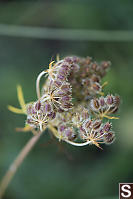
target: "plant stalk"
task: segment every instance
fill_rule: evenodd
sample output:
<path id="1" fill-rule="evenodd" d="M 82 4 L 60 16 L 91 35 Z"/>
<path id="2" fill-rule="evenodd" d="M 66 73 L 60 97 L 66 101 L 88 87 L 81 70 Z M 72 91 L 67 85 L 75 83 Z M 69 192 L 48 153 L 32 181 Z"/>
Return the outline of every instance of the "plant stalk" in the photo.
<path id="1" fill-rule="evenodd" d="M 2 199 L 3 196 L 9 184 L 17 171 L 17 170 L 19 167 L 23 162 L 26 157 L 33 147 L 40 137 L 42 133 L 43 132 L 39 132 L 38 134 L 33 136 L 24 147 L 20 152 L 16 158 L 10 166 L 8 170 L 2 180 L 0 184 L 0 199 Z"/>

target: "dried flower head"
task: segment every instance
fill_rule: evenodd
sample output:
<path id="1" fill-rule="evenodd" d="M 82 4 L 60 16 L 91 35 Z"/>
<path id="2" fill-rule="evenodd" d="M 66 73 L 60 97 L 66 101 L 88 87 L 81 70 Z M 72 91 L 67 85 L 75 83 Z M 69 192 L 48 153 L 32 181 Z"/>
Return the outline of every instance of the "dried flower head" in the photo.
<path id="1" fill-rule="evenodd" d="M 116 95 L 109 94 L 105 97 L 103 90 L 107 82 L 102 83 L 102 79 L 106 74 L 110 66 L 110 61 L 104 61 L 100 63 L 94 62 L 91 57 L 82 58 L 74 56 L 70 56 L 58 61 L 53 61 L 49 64 L 49 68 L 38 75 L 36 83 L 37 96 L 38 98 L 36 102 L 30 103 L 26 105 L 23 98 L 21 87 L 19 87 L 18 91 L 18 95 L 21 107 L 21 109 L 19 109 L 9 106 L 9 109 L 14 112 L 27 114 L 26 125 L 23 131 L 29 130 L 36 129 L 36 132 L 43 131 L 47 128 L 49 128 L 53 134 L 58 139 L 66 142 L 75 146 L 84 146 L 89 144 L 93 144 L 100 148 L 100 144 L 104 143 L 107 144 L 111 144 L 115 138 L 115 134 L 112 130 L 112 125 L 109 120 L 112 119 L 119 119 L 113 116 L 114 112 L 115 114 L 119 108 L 120 102 L 120 97 Z M 43 75 L 47 76 L 47 79 L 43 85 L 40 92 L 40 80 Z"/>
<path id="2" fill-rule="evenodd" d="M 120 102 L 120 100 L 119 96 L 108 95 L 105 97 L 95 98 L 90 101 L 90 109 L 93 115 L 94 115 L 99 118 L 101 118 L 101 119 L 105 117 L 105 118 L 112 119 L 119 119 L 116 117 L 112 117 L 108 115 L 115 113 L 118 110 Z"/>
<path id="3" fill-rule="evenodd" d="M 55 61 L 50 62 L 48 69 L 41 72 L 37 77 L 36 84 L 37 100 L 31 103 L 25 104 L 21 86 L 17 86 L 18 99 L 20 104 L 20 109 L 16 108 L 12 106 L 8 106 L 8 109 L 13 112 L 19 114 L 25 114 L 26 118 L 25 127 L 16 129 L 24 132 L 31 131 L 34 135 L 25 146 L 10 167 L 3 179 L 0 186 L 0 198 L 2 197 L 9 183 L 20 165 L 47 127 L 51 132 L 59 141 L 63 141 L 74 146 L 84 146 L 92 144 L 101 149 L 101 144 L 111 144 L 115 139 L 115 134 L 112 130 L 112 125 L 110 121 L 112 119 L 117 119 L 119 118 L 112 116 L 118 111 L 120 103 L 120 96 L 109 94 L 105 97 L 103 90 L 107 83 L 107 82 L 102 83 L 102 79 L 106 74 L 110 66 L 110 62 L 106 61 L 99 63 L 95 62 L 89 57 L 84 58 L 73 56 L 69 56 L 62 59 L 60 61 L 58 56 L 56 63 Z M 47 78 L 40 92 L 40 80 L 44 76 Z"/>

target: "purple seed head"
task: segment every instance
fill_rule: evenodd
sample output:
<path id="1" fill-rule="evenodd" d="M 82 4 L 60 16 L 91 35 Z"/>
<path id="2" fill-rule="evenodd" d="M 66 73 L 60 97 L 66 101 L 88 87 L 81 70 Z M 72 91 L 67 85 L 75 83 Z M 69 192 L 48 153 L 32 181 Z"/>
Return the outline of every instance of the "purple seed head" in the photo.
<path id="1" fill-rule="evenodd" d="M 113 96 L 112 95 L 108 95 L 107 98 L 107 100 L 106 101 L 108 105 L 112 105 L 114 103 Z"/>
<path id="2" fill-rule="evenodd" d="M 73 65 L 72 63 L 72 67 L 71 65 L 73 72 L 78 72 L 80 68 L 80 66 L 79 65 L 74 63 Z"/>
<path id="3" fill-rule="evenodd" d="M 41 102 L 39 101 L 35 103 L 35 110 L 39 111 L 41 107 Z"/>
<path id="4" fill-rule="evenodd" d="M 90 128 L 92 124 L 92 120 L 87 120 L 85 123 L 85 128 L 88 129 Z"/>
<path id="5" fill-rule="evenodd" d="M 93 127 L 95 130 L 100 128 L 100 127 L 102 123 L 102 121 L 100 120 L 95 120 L 97 121 L 93 121 Z"/>
<path id="6" fill-rule="evenodd" d="M 61 101 L 66 102 L 64 101 L 69 101 L 71 99 L 70 96 L 65 95 L 65 97 L 64 95 L 61 99 Z"/>
<path id="7" fill-rule="evenodd" d="M 99 131 L 100 136 L 104 135 L 104 131 L 102 127 Z"/>
<path id="8" fill-rule="evenodd" d="M 71 63 L 69 64 L 73 63 L 73 58 L 71 57 L 66 57 L 64 60 L 69 63 Z"/>
<path id="9" fill-rule="evenodd" d="M 28 124 L 32 124 L 34 122 L 30 119 L 27 119 L 26 122 Z"/>
<path id="10" fill-rule="evenodd" d="M 79 58 L 77 56 L 73 56 L 73 62 L 75 63 L 79 62 Z"/>
<path id="11" fill-rule="evenodd" d="M 61 68 L 58 72 L 58 74 L 63 76 L 67 75 L 67 71 L 63 68 Z"/>
<path id="12" fill-rule="evenodd" d="M 103 61 L 101 64 L 102 67 L 104 67 L 102 68 L 106 70 L 107 69 L 110 67 L 111 63 L 110 61 Z"/>
<path id="13" fill-rule="evenodd" d="M 66 74 L 70 69 L 70 66 L 67 62 L 65 65 L 64 63 L 61 67 L 61 70 L 62 68 L 65 72 L 66 70 Z"/>
<path id="14" fill-rule="evenodd" d="M 100 77 L 94 74 L 91 76 L 92 83 L 93 82 L 98 82 L 99 84 L 100 81 Z"/>
<path id="15" fill-rule="evenodd" d="M 55 80 L 54 83 L 57 87 L 60 87 L 62 84 L 62 82 L 58 80 Z"/>
<path id="16" fill-rule="evenodd" d="M 109 132 L 111 128 L 112 124 L 111 126 L 111 123 L 107 122 L 104 126 L 103 128 L 105 132 Z"/>
<path id="17" fill-rule="evenodd" d="M 81 127 L 79 128 L 81 132 L 85 133 L 85 130 L 83 126 L 79 126 Z"/>
<path id="18" fill-rule="evenodd" d="M 65 78 L 65 75 L 61 74 L 58 74 L 57 77 L 57 79 L 61 80 L 65 80 L 66 76 Z"/>
<path id="19" fill-rule="evenodd" d="M 100 105 L 102 108 L 105 104 L 104 96 L 103 98 L 102 96 L 99 100 Z"/>
<path id="20" fill-rule="evenodd" d="M 114 99 L 115 105 L 118 106 L 120 105 L 120 97 L 119 96 L 115 96 Z"/>
<path id="21" fill-rule="evenodd" d="M 45 112 L 50 112 L 51 110 L 51 105 L 49 103 L 45 103 L 44 108 Z"/>
<path id="22" fill-rule="evenodd" d="M 46 115 L 51 119 L 55 119 L 56 115 L 56 113 L 55 112 L 51 112 Z"/>
<path id="23" fill-rule="evenodd" d="M 81 112 L 83 120 L 85 120 L 89 118 L 89 114 L 88 110 L 84 109 L 85 110 L 81 110 L 83 111 Z"/>
<path id="24" fill-rule="evenodd" d="M 101 88 L 100 84 L 96 82 L 97 83 L 94 83 L 92 84 L 92 88 L 96 91 L 100 91 L 101 89 Z"/>
<path id="25" fill-rule="evenodd" d="M 76 137 L 76 135 L 71 128 L 67 128 L 65 131 L 65 134 L 69 141 L 70 140 L 71 141 L 75 139 Z"/>
<path id="26" fill-rule="evenodd" d="M 65 92 L 71 91 L 70 90 L 70 85 L 69 84 L 65 84 L 61 86 L 61 90 Z"/>
<path id="27" fill-rule="evenodd" d="M 95 109 L 99 109 L 100 105 L 98 99 L 94 98 L 96 99 L 93 99 L 93 104 Z"/>
<path id="28" fill-rule="evenodd" d="M 63 109 L 68 109 L 72 108 L 72 104 L 68 102 L 62 102 L 61 106 L 62 106 Z"/>
<path id="29" fill-rule="evenodd" d="M 26 108 L 27 108 L 27 113 L 28 115 L 32 114 L 33 110 L 33 105 L 32 104 L 28 104 Z"/>
<path id="30" fill-rule="evenodd" d="M 106 144 L 110 144 L 114 142 L 115 138 L 115 134 L 112 132 L 110 132 L 104 136 L 105 142 Z"/>
<path id="31" fill-rule="evenodd" d="M 66 128 L 66 126 L 64 125 L 60 125 L 59 127 L 59 131 L 63 132 Z"/>
<path id="32" fill-rule="evenodd" d="M 55 119 L 56 115 L 56 112 L 52 112 L 51 118 L 54 119 Z"/>

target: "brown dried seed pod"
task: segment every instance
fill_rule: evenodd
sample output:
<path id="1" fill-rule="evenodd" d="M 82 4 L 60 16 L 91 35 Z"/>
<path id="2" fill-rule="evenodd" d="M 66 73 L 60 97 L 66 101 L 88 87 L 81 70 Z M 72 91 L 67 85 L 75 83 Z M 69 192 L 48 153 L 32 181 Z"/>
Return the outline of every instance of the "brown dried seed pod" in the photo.
<path id="1" fill-rule="evenodd" d="M 107 122 L 107 124 L 106 122 L 103 128 L 103 129 L 105 132 L 109 132 L 111 130 L 112 124 L 109 122 Z"/>
<path id="2" fill-rule="evenodd" d="M 114 142 L 115 138 L 115 136 L 114 132 L 110 132 L 105 135 L 104 136 L 104 140 L 106 144 L 110 144 Z"/>
<path id="3" fill-rule="evenodd" d="M 94 61 L 91 65 L 91 69 L 95 71 L 99 70 L 98 69 L 98 64 L 95 62 Z"/>
<path id="4" fill-rule="evenodd" d="M 115 105 L 118 106 L 120 105 L 120 97 L 119 96 L 115 96 L 114 99 Z"/>
<path id="5" fill-rule="evenodd" d="M 85 60 L 85 63 L 88 65 L 91 63 L 92 59 L 91 57 L 87 56 Z"/>
<path id="6" fill-rule="evenodd" d="M 110 67 L 111 63 L 110 61 L 103 61 L 101 64 L 102 67 L 104 67 L 102 68 L 106 70 L 107 69 Z"/>
<path id="7" fill-rule="evenodd" d="M 62 82 L 58 80 L 55 80 L 53 84 L 56 86 L 54 87 L 60 87 L 62 84 Z"/>
<path id="8" fill-rule="evenodd" d="M 67 57 L 63 60 L 69 63 L 70 64 L 72 64 L 74 62 L 73 57 Z"/>
<path id="9" fill-rule="evenodd" d="M 59 131 L 62 132 L 67 128 L 66 124 L 60 124 L 58 128 Z"/>
<path id="10" fill-rule="evenodd" d="M 100 120 L 97 120 L 93 121 L 93 129 L 95 130 L 100 128 L 102 123 L 102 121 Z"/>
<path id="11" fill-rule="evenodd" d="M 92 87 L 96 92 L 101 90 L 101 87 L 99 83 L 97 82 L 96 82 L 92 84 Z"/>
<path id="12" fill-rule="evenodd" d="M 100 80 L 100 77 L 94 74 L 91 76 L 91 80 L 94 82 L 98 82 L 99 84 Z"/>
<path id="13" fill-rule="evenodd" d="M 64 132 L 65 132 L 65 136 L 66 136 L 68 140 L 72 141 L 75 140 L 76 136 L 77 138 L 76 134 L 73 129 L 68 127 L 69 128 L 66 128 Z"/>
<path id="14" fill-rule="evenodd" d="M 104 107 L 105 105 L 105 101 L 104 97 L 100 97 L 99 99 L 99 103 L 101 107 Z"/>
<path id="15" fill-rule="evenodd" d="M 93 99 L 93 104 L 95 109 L 99 109 L 100 105 L 98 99 Z"/>
<path id="16" fill-rule="evenodd" d="M 92 121 L 93 120 L 89 119 L 84 123 L 84 128 L 87 129 L 91 127 L 92 125 Z"/>
<path id="17" fill-rule="evenodd" d="M 84 79 L 82 79 L 82 85 L 86 86 L 90 86 L 91 82 L 92 81 L 88 78 Z"/>
<path id="18" fill-rule="evenodd" d="M 114 103 L 114 99 L 112 95 L 108 95 L 106 98 L 106 103 L 109 105 L 113 105 Z"/>
<path id="19" fill-rule="evenodd" d="M 33 113 L 33 104 L 27 104 L 26 109 L 27 115 L 29 115 Z"/>
<path id="20" fill-rule="evenodd" d="M 114 106 L 109 109 L 109 113 L 113 113 L 112 114 L 117 112 L 119 108 L 120 107 Z"/>
<path id="21" fill-rule="evenodd" d="M 52 106 L 48 103 L 45 103 L 44 106 L 44 110 L 46 113 L 51 111 L 52 110 Z"/>
<path id="22" fill-rule="evenodd" d="M 47 114 L 47 115 L 49 119 L 55 119 L 56 115 L 56 113 L 57 112 L 53 111 Z"/>
<path id="23" fill-rule="evenodd" d="M 41 106 L 41 102 L 39 101 L 38 100 L 35 104 L 35 108 L 37 111 L 40 110 Z"/>

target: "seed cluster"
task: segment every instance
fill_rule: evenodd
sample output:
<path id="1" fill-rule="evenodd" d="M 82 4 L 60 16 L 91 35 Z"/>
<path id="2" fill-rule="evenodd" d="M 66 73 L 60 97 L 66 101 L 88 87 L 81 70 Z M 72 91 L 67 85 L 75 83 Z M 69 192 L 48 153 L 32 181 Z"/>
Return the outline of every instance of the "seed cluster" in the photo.
<path id="1" fill-rule="evenodd" d="M 39 79 L 37 81 L 37 93 L 39 93 L 38 101 L 28 104 L 26 108 L 27 112 L 27 117 L 26 124 L 33 128 L 43 131 L 46 127 L 50 128 L 52 125 L 53 133 L 59 140 L 62 140 L 74 145 L 81 146 L 87 144 L 95 144 L 98 148 L 100 143 L 111 144 L 115 138 L 115 134 L 112 130 L 112 124 L 108 121 L 111 119 L 118 119 L 111 114 L 116 113 L 119 108 L 120 102 L 119 96 L 110 94 L 104 96 L 103 90 L 102 79 L 106 74 L 110 66 L 110 62 L 106 61 L 100 63 L 94 62 L 90 57 L 82 58 L 74 56 L 70 57 L 66 57 L 63 59 L 56 62 L 51 62 L 47 70 L 42 72 L 41 74 L 47 76 L 45 83 L 42 88 L 41 95 L 38 89 Z M 41 75 L 37 76 L 40 78 Z"/>

